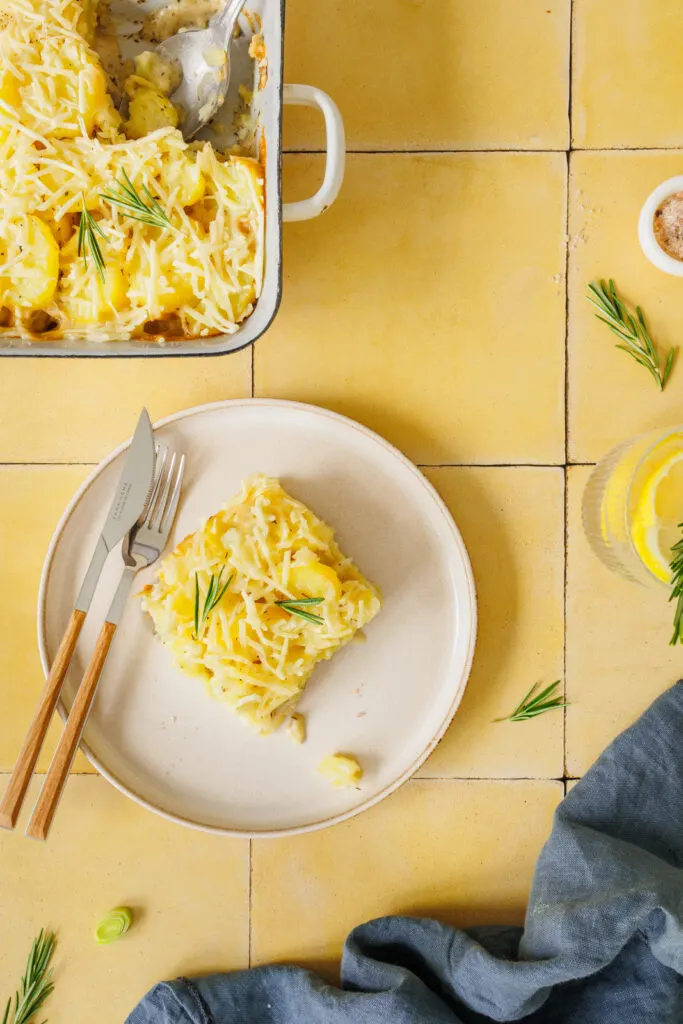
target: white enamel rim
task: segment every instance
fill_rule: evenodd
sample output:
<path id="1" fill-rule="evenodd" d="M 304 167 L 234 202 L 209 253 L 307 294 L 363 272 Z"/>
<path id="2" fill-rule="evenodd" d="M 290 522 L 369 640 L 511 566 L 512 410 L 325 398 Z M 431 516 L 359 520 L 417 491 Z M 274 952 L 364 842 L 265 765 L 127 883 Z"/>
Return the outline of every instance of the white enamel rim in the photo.
<path id="1" fill-rule="evenodd" d="M 475 647 L 477 627 L 477 605 L 474 579 L 468 554 L 461 535 L 447 507 L 434 487 L 413 463 L 399 450 L 379 435 L 351 419 L 321 407 L 286 400 L 249 398 L 206 403 L 171 415 L 155 422 L 156 429 L 189 417 L 226 407 L 256 406 L 300 409 L 334 420 L 354 429 L 376 443 L 403 465 L 427 492 L 443 516 L 459 554 L 466 581 L 470 624 L 466 655 L 460 676 L 454 687 L 453 699 L 442 721 L 430 740 L 408 768 L 392 782 L 360 804 L 338 814 L 304 825 L 285 828 L 253 831 L 214 826 L 171 813 L 148 800 L 123 783 L 103 765 L 87 744 L 81 743 L 80 748 L 97 771 L 118 790 L 141 806 L 166 819 L 199 831 L 238 838 L 276 838 L 316 831 L 352 818 L 375 805 L 394 792 L 413 776 L 437 746 L 450 725 L 464 694 L 471 670 Z M 112 451 L 93 471 L 79 488 L 65 510 L 51 539 L 42 569 L 38 593 L 37 624 L 39 654 L 44 674 L 48 675 L 50 668 L 47 652 L 45 623 L 47 591 L 53 558 L 65 527 L 83 496 L 101 472 L 127 448 L 129 442 L 125 442 Z M 67 718 L 61 699 L 57 707 L 62 721 Z"/>
<path id="2" fill-rule="evenodd" d="M 638 225 L 638 237 L 643 253 L 654 266 L 666 273 L 673 276 L 683 277 L 683 261 L 677 260 L 664 251 L 657 241 L 654 230 L 654 216 L 658 206 L 667 197 L 679 191 L 683 191 L 683 174 L 668 179 L 653 190 L 646 200 L 641 210 Z"/>

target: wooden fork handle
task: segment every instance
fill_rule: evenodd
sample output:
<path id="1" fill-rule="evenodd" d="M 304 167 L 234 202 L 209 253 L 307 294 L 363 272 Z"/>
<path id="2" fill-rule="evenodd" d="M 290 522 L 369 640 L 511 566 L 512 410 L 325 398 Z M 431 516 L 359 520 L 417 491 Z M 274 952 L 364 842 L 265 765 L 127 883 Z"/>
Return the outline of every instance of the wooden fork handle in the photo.
<path id="1" fill-rule="evenodd" d="M 48 677 L 16 762 L 8 785 L 0 804 L 0 828 L 14 829 L 41 749 L 61 691 L 62 685 L 86 616 L 84 611 L 74 610 L 72 614 L 49 673 Z"/>
<path id="2" fill-rule="evenodd" d="M 70 711 L 65 727 L 40 793 L 26 832 L 29 837 L 42 840 L 46 839 L 68 776 L 95 694 L 101 674 L 117 627 L 113 622 L 105 621 L 99 635 L 95 649 Z"/>

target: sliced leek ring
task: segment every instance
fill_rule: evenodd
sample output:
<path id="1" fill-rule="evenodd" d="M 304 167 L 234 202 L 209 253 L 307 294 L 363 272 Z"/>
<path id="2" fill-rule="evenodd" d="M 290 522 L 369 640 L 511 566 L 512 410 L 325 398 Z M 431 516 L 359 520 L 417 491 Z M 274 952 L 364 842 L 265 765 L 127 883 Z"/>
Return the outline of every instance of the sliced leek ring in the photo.
<path id="1" fill-rule="evenodd" d="M 105 914 L 96 927 L 94 935 L 97 943 L 101 945 L 109 944 L 116 941 L 126 934 L 132 923 L 132 913 L 127 907 L 120 907 L 112 910 Z"/>

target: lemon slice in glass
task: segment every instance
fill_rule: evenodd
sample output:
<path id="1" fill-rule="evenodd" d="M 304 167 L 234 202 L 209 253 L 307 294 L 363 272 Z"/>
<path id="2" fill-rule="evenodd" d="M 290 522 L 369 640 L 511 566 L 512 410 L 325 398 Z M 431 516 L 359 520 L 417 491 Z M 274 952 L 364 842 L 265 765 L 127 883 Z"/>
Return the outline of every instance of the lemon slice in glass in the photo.
<path id="1" fill-rule="evenodd" d="M 639 490 L 632 497 L 632 508 L 631 535 L 634 547 L 645 566 L 662 582 L 668 583 L 671 577 L 670 566 L 672 546 L 681 538 L 681 531 L 678 524 L 683 522 L 683 451 L 679 450 L 670 454 L 646 476 Z"/>

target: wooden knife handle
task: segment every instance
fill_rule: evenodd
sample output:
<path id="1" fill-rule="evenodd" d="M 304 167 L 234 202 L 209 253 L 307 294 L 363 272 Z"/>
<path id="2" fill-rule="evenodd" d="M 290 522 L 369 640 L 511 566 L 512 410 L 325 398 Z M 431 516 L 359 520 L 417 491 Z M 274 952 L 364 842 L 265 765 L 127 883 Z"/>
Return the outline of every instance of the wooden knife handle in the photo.
<path id="1" fill-rule="evenodd" d="M 64 679 L 86 616 L 85 612 L 75 609 L 72 614 L 49 673 L 48 677 L 16 762 L 8 785 L 0 804 L 0 828 L 14 829 L 43 743 L 59 697 Z"/>
<path id="2" fill-rule="evenodd" d="M 76 695 L 61 738 L 48 771 L 26 832 L 27 837 L 44 840 L 48 834 L 91 708 L 101 673 L 107 657 L 116 628 L 115 624 L 105 621 L 99 635 L 93 655 Z"/>

